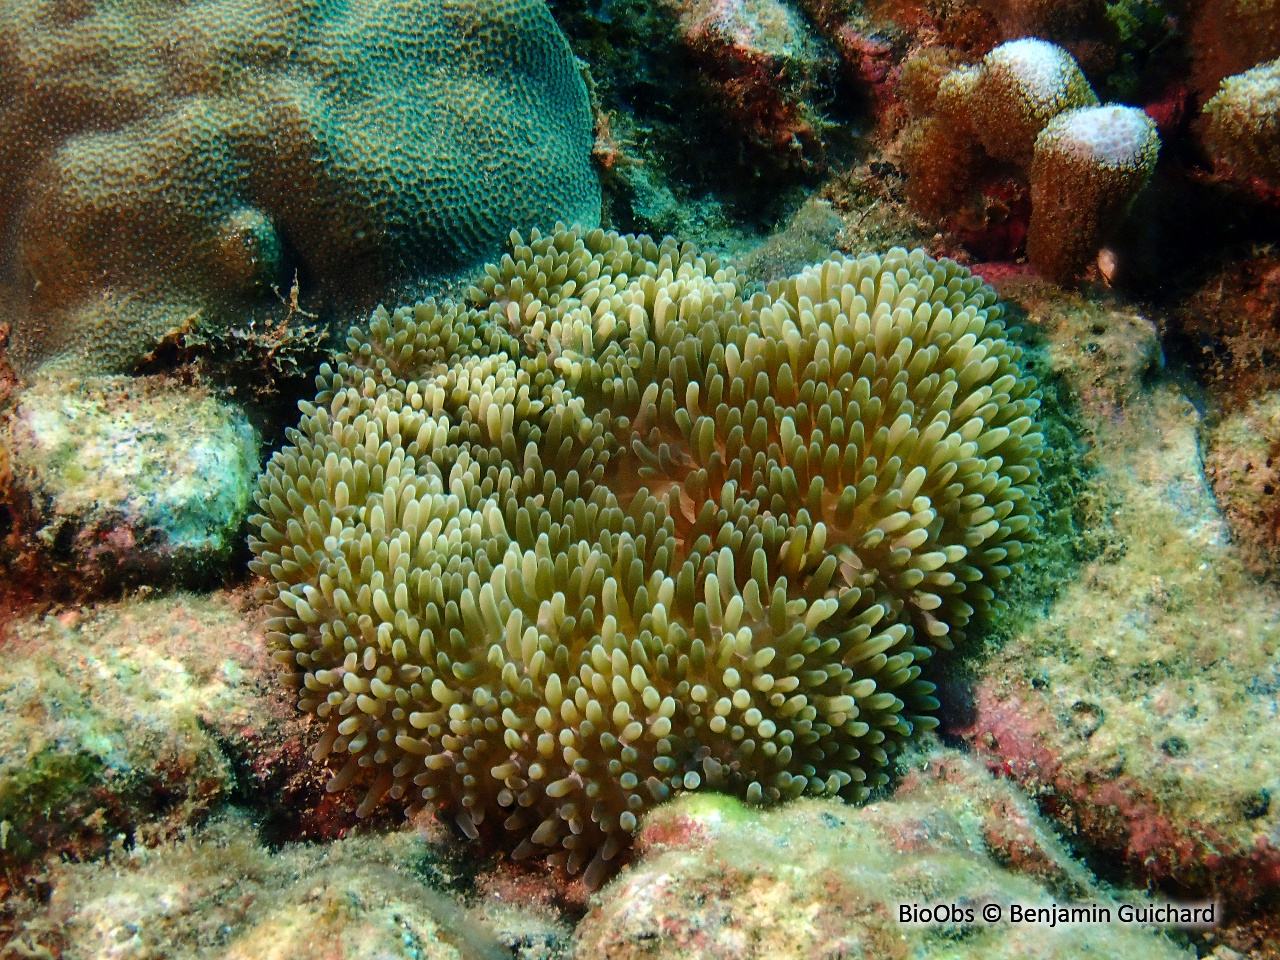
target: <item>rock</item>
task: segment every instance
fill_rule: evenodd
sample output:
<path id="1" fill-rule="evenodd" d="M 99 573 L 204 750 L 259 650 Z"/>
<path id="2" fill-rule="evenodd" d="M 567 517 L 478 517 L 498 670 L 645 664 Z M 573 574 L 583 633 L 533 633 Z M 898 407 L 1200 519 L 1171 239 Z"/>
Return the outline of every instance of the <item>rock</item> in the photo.
<path id="1" fill-rule="evenodd" d="M 1025 621 L 1008 642 L 978 665 L 971 717 L 960 732 L 978 751 L 1039 799 L 1040 807 L 1084 847 L 1125 867 L 1134 881 L 1201 895 L 1212 894 L 1237 907 L 1280 888 L 1280 778 L 1280 720 L 1275 703 L 1280 684 L 1280 592 L 1253 579 L 1228 541 L 1228 530 L 1205 483 L 1197 447 L 1198 416 L 1190 402 L 1166 384 L 1099 425 L 1096 458 L 1112 503 L 1116 545 L 1083 569 L 1043 615 Z"/>
<path id="2" fill-rule="evenodd" d="M 1007 919 L 1012 903 L 1046 905 L 1056 898 L 1115 905 L 1062 851 L 1061 846 L 1024 800 L 950 750 L 916 757 L 894 797 L 856 809 L 833 800 L 802 800 L 759 813 L 721 795 L 689 795 L 653 811 L 641 827 L 639 860 L 605 890 L 576 931 L 573 957 L 586 958 L 799 958 L 847 956 L 1050 957 L 1187 956 L 1162 935 L 1117 924 L 1035 927 L 983 922 L 981 908 L 997 903 Z M 973 922 L 909 923 L 900 919 L 902 904 L 975 910 Z"/>
<path id="3" fill-rule="evenodd" d="M 241 412 L 202 389 L 181 387 L 161 377 L 109 377 L 80 379 L 44 379 L 20 395 L 0 433 L 0 443 L 10 448 L 14 511 L 27 534 L 27 546 L 90 593 L 105 594 L 133 584 L 205 584 L 224 574 L 234 553 L 243 549 L 240 529 L 251 505 L 250 492 L 260 464 L 256 433 Z"/>
<path id="4" fill-rule="evenodd" d="M 412 830 L 346 839 L 322 846 L 291 845 L 274 852 L 263 845 L 242 818 L 227 817 L 186 839 L 128 851 L 118 845 L 106 860 L 90 864 L 65 864 L 53 870 L 48 907 L 31 912 L 15 940 L 36 956 L 38 948 L 56 948 L 60 957 L 123 960 L 192 955 L 223 960 L 275 960 L 321 956 L 343 960 L 380 960 L 393 957 L 420 960 L 544 960 L 561 956 L 569 934 L 564 922 L 549 924 L 535 912 L 513 906 L 507 929 L 496 930 L 476 920 L 455 896 L 441 889 L 455 878 L 441 858 L 442 851 Z"/>
<path id="5" fill-rule="evenodd" d="M 1020 324 L 1040 337 L 1051 372 L 1067 381 L 1074 402 L 1090 424 L 1116 416 L 1125 406 L 1138 398 L 1146 384 L 1165 367 L 1158 331 L 1150 319 L 1132 305 L 1093 301 L 1026 278 L 1001 278 L 997 271 L 980 266 L 974 269 L 995 285 L 1001 296 L 1011 300 L 1026 313 Z"/>
<path id="6" fill-rule="evenodd" d="M 690 57 L 696 62 L 723 118 L 720 128 L 730 137 L 740 137 L 744 148 L 755 156 L 757 164 L 766 168 L 812 170 L 825 168 L 821 116 L 813 105 L 830 85 L 836 62 L 833 52 L 813 31 L 801 14 L 790 3 L 773 0 L 665 0 L 678 21 L 677 34 Z"/>
<path id="7" fill-rule="evenodd" d="M 1193 359 L 1199 357 L 1199 372 L 1215 395 L 1228 408 L 1246 407 L 1248 403 L 1280 388 L 1280 248 L 1262 245 L 1235 259 L 1224 256 L 1183 301 L 1175 305 L 1168 320 L 1168 337 Z"/>
<path id="8" fill-rule="evenodd" d="M 1205 460 L 1205 469 L 1216 498 L 1231 528 L 1232 537 L 1246 563 L 1253 572 L 1265 576 L 1275 572 L 1280 564 L 1280 393 L 1272 392 L 1228 416 L 1209 431 Z"/>
<path id="9" fill-rule="evenodd" d="M 346 806 L 324 796 L 306 756 L 309 725 L 293 710 L 257 628 L 244 622 L 239 596 L 222 592 L 205 598 L 182 594 L 150 601 L 132 600 L 5 624 L 2 634 L 5 667 L 0 684 L 0 820 L 5 856 L 13 864 L 63 856 L 79 859 L 99 855 L 120 835 L 139 842 L 175 835 L 234 800 L 250 806 L 279 838 L 335 835 L 355 819 Z"/>

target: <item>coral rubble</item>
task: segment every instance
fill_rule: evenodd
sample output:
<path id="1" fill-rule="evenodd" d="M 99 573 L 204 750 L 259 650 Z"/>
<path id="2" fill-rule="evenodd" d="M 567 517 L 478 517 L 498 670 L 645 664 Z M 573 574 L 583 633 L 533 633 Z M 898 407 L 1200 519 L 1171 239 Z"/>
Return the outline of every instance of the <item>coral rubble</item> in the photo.
<path id="1" fill-rule="evenodd" d="M 706 784 L 760 804 L 804 794 L 862 796 L 886 778 L 889 757 L 916 727 L 930 728 L 934 703 L 919 664 L 954 640 L 1013 570 L 1033 529 L 1039 446 L 1035 382 L 1022 374 L 993 292 L 959 266 L 910 252 L 830 260 L 760 290 L 687 243 L 562 230 L 514 246 L 470 294 L 470 306 L 446 301 L 375 315 L 369 331 L 353 329 L 349 353 L 319 378 L 320 394 L 261 479 L 252 541 L 275 654 L 297 685 L 299 705 L 329 724 L 315 756 L 341 763 L 330 789 L 366 779 L 365 812 L 387 797 L 448 812 L 471 837 L 499 823 L 520 837 L 517 858 L 541 851 L 597 884 L 653 803 Z"/>
<path id="2" fill-rule="evenodd" d="M 147 354 L 163 336 L 200 318 L 229 326 L 285 310 L 278 296 L 298 276 L 310 311 L 372 306 L 395 285 L 453 272 L 495 252 L 509 229 L 562 219 L 593 225 L 599 220 L 599 185 L 590 161 L 591 115 L 586 88 L 568 45 L 541 0 L 490 0 L 472 4 L 332 2 L 282 6 L 261 0 L 199 0 L 176 11 L 163 4 L 91 0 L 66 10 L 55 0 L 11 0 L 0 26 L 0 129 L 23 132 L 0 139 L 0 259 L 25 302 L 13 325 L 12 360 L 27 371 L 47 361 L 99 372 L 121 372 Z"/>
<path id="3" fill-rule="evenodd" d="M 47 378 L 20 394 L 0 427 L 0 445 L 8 449 L 13 477 L 7 497 L 21 535 L 20 548 L 35 553 L 69 585 L 88 593 L 109 594 L 136 583 L 207 585 L 226 573 L 239 545 L 239 532 L 251 505 L 252 484 L 259 468 L 258 437 L 241 412 L 201 389 L 188 389 L 160 377 L 107 376 L 82 379 Z"/>
<path id="4" fill-rule="evenodd" d="M 12 945 L 20 956 L 57 956 L 71 960 L 140 960 L 163 957 L 206 957 L 215 960 L 265 960 L 321 956 L 351 960 L 399 957 L 421 960 L 547 960 L 561 956 L 569 934 L 564 922 L 521 904 L 510 904 L 497 925 L 464 906 L 454 893 L 441 889 L 454 878 L 440 851 L 412 831 L 340 840 L 324 846 L 289 845 L 275 851 L 263 846 L 245 817 L 231 814 L 186 837 L 148 847 L 116 847 L 98 864 L 61 864 L 51 870 L 49 904 L 27 914 Z"/>

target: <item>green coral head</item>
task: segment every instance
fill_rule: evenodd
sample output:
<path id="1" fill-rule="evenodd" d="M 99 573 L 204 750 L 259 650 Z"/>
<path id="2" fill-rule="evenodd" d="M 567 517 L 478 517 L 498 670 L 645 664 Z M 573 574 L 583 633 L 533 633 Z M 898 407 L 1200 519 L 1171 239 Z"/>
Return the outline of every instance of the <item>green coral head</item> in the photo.
<path id="1" fill-rule="evenodd" d="M 886 780 L 890 757 L 913 732 L 935 726 L 933 689 L 920 666 L 994 599 L 994 586 L 1015 571 L 1033 527 L 1038 475 L 1037 384 L 1021 372 L 993 291 L 955 263 L 896 248 L 885 255 L 832 259 L 762 288 L 689 243 L 562 228 L 520 239 L 460 302 L 429 302 L 376 316 L 319 381 L 319 395 L 262 476 L 252 545 L 276 657 L 293 675 L 300 706 L 328 724 L 315 755 L 345 759 L 329 788 L 368 781 L 362 814 L 388 796 L 414 810 L 424 805 L 451 816 L 470 837 L 497 823 L 516 835 L 516 857 L 540 854 L 597 884 L 609 874 L 646 809 L 675 794 L 711 787 L 759 805 L 805 794 L 863 798 Z"/>

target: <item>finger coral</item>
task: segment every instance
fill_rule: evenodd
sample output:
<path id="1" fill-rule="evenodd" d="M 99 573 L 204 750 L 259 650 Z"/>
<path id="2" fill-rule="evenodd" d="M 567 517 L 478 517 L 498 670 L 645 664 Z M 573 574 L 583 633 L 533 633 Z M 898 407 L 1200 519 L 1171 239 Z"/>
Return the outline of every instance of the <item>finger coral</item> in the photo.
<path id="1" fill-rule="evenodd" d="M 1010 163 L 1029 181 L 1032 211 L 1026 235 L 1028 257 L 1040 272 L 1059 281 L 1069 280 L 1083 268 L 1150 178 L 1160 143 L 1154 124 L 1140 110 L 1111 104 L 1099 108 L 1097 97 L 1069 52 L 1054 44 L 1030 38 L 1004 43 L 992 50 L 978 66 L 955 69 L 940 80 L 931 116 L 918 124 L 907 140 L 904 159 L 908 174 L 907 193 L 914 206 L 929 217 L 964 219 L 964 207 L 983 186 L 983 176 L 993 178 L 992 188 L 1006 177 Z"/>
<path id="2" fill-rule="evenodd" d="M 366 780 L 365 812 L 385 798 L 451 815 L 470 837 L 495 823 L 518 835 L 517 858 L 542 853 L 595 884 L 607 876 L 645 809 L 675 794 L 710 786 L 760 804 L 806 794 L 861 798 L 887 779 L 888 758 L 915 729 L 933 727 L 935 702 L 919 666 L 994 601 L 994 587 L 1015 570 L 1035 524 L 1039 395 L 1004 327 L 995 294 L 958 264 L 896 249 L 883 256 L 837 257 L 760 288 L 686 242 L 561 229 L 514 244 L 462 303 L 432 301 L 374 316 L 368 331 L 352 329 L 348 353 L 321 371 L 319 395 L 261 477 L 252 543 L 275 654 L 296 682 L 299 706 L 328 723 L 315 755 L 341 763 L 329 789 Z"/>
<path id="3" fill-rule="evenodd" d="M 563 218 L 591 224 L 599 219 L 600 187 L 591 164 L 592 121 L 587 92 L 576 60 L 542 0 L 494 0 L 451 4 L 409 0 L 281 4 L 262 0 L 193 0 L 178 7 L 134 0 L 8 0 L 0 27 L 0 236 L 0 297 L 8 284 L 19 291 L 22 308 L 13 322 L 11 356 L 26 371 L 48 361 L 90 372 L 124 372 L 169 332 L 200 321 L 222 330 L 288 310 L 278 294 L 298 278 L 304 310 L 322 314 L 376 303 L 392 286 L 459 271 L 496 254 L 510 229 Z"/>
<path id="4" fill-rule="evenodd" d="M 1051 118 L 1071 108 L 1096 105 L 1097 98 L 1076 62 L 1067 51 L 1056 45 L 1033 37 L 1002 44 L 990 52 L 979 67 L 957 71 L 943 81 L 943 95 L 956 99 L 955 108 L 965 119 L 970 130 L 991 157 L 1024 165 L 1031 160 L 1037 137 Z"/>

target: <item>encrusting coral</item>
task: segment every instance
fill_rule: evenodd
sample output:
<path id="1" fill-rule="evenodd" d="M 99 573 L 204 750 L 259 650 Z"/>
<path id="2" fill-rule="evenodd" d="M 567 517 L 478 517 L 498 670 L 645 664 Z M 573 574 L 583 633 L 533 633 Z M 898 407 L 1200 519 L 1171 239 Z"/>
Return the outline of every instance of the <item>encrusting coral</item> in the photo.
<path id="1" fill-rule="evenodd" d="M 919 666 L 994 601 L 993 587 L 1015 570 L 1036 521 L 1039 394 L 1008 337 L 994 292 L 957 264 L 897 248 L 886 255 L 832 259 L 760 288 L 686 242 L 560 229 L 522 241 L 460 302 L 431 302 L 374 316 L 369 331 L 351 330 L 350 352 L 321 373 L 319 395 L 262 476 L 251 543 L 276 659 L 291 672 L 301 708 L 328 722 L 315 757 L 347 756 L 329 789 L 367 779 L 366 812 L 387 797 L 450 815 L 469 836 L 496 822 L 519 835 L 517 858 L 542 852 L 594 885 L 604 879 L 648 806 L 703 785 L 761 804 L 806 794 L 861 798 L 886 781 L 889 758 L 915 729 L 934 727 L 932 687 Z"/>
<path id="2" fill-rule="evenodd" d="M 543 0 L 496 0 L 451 4 L 406 0 L 282 4 L 257 0 L 192 0 L 179 6 L 124 0 L 9 0 L 0 26 L 0 295 L 17 290 L 10 359 L 25 372 L 50 361 L 86 372 L 126 372 L 169 333 L 200 323 L 225 329 L 290 314 L 289 284 L 299 280 L 302 308 L 313 313 L 370 307 L 394 287 L 468 269 L 497 253 L 510 229 L 569 217 L 588 224 L 600 218 L 600 187 L 590 159 L 593 120 L 581 70 Z"/>
<path id="3" fill-rule="evenodd" d="M 1117 224 L 1154 169 L 1160 142 L 1153 123 L 1141 110 L 1110 104 L 1102 106 L 1074 59 L 1065 49 L 1043 40 L 1028 38 L 997 45 L 977 66 L 955 69 L 940 80 L 931 116 L 915 126 L 904 148 L 908 195 L 914 206 L 929 217 L 941 218 L 964 208 L 986 165 L 997 178 L 1008 174 L 1004 164 L 1012 164 L 1030 183 L 1032 215 L 1027 232 L 1027 254 L 1039 271 L 1055 280 L 1067 280 L 1077 274 Z"/>

